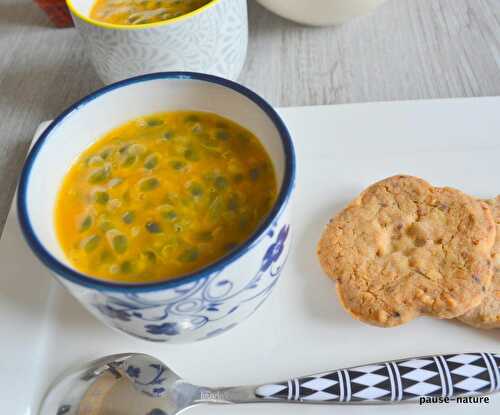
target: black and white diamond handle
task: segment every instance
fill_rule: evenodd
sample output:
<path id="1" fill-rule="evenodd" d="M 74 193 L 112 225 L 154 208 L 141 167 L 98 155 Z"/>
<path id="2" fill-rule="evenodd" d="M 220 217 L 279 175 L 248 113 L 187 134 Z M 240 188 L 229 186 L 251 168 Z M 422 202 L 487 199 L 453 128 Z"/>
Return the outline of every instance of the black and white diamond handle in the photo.
<path id="1" fill-rule="evenodd" d="M 471 394 L 487 394 L 500 391 L 500 354 L 490 353 L 465 353 L 458 354 L 429 356 L 396 361 L 392 361 L 331 371 L 315 375 L 291 379 L 287 381 L 263 385 L 256 388 L 255 393 L 256 397 L 268 401 L 295 401 L 307 403 L 365 403 L 396 402 L 429 397 L 447 397 L 451 398 Z"/>

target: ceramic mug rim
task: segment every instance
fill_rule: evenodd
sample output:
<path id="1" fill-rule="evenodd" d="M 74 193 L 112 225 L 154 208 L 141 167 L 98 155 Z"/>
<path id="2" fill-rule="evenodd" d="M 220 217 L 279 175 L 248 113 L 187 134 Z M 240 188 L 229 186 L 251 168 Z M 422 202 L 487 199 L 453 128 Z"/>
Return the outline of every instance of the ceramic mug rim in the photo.
<path id="1" fill-rule="evenodd" d="M 148 29 L 166 26 L 184 21 L 192 18 L 212 8 L 223 0 L 212 0 L 208 3 L 193 11 L 174 18 L 152 23 L 137 25 L 128 25 L 108 23 L 96 20 L 78 10 L 73 3 L 73 0 L 66 0 L 66 4 L 73 15 L 93 26 L 111 30 L 135 30 Z"/>
<path id="2" fill-rule="evenodd" d="M 17 203 L 17 210 L 20 226 L 28 245 L 45 266 L 54 273 L 71 282 L 88 288 L 113 292 L 128 292 L 132 293 L 158 291 L 172 288 L 208 277 L 214 273 L 222 270 L 246 254 L 263 239 L 270 227 L 281 215 L 288 203 L 295 184 L 296 164 L 295 151 L 292 139 L 287 127 L 279 115 L 268 102 L 251 90 L 236 82 L 212 75 L 192 72 L 159 72 L 126 79 L 104 87 L 86 96 L 62 112 L 44 131 L 34 145 L 27 157 L 21 173 L 18 190 Z M 247 98 L 263 111 L 273 124 L 277 131 L 282 144 L 285 161 L 285 169 L 279 195 L 271 211 L 263 222 L 247 241 L 231 253 L 197 271 L 165 281 L 137 284 L 114 282 L 97 279 L 79 272 L 66 265 L 57 259 L 49 252 L 38 238 L 32 226 L 27 206 L 27 195 L 30 183 L 30 177 L 33 165 L 41 149 L 50 137 L 51 133 L 73 113 L 81 109 L 91 102 L 108 93 L 121 88 L 140 83 L 163 79 L 204 81 L 229 89 Z"/>

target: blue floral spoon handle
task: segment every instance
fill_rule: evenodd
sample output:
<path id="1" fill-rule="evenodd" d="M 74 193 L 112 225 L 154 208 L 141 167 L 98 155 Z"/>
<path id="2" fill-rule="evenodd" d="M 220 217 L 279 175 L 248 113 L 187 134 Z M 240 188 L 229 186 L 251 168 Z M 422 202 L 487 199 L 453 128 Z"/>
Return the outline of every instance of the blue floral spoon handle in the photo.
<path id="1" fill-rule="evenodd" d="M 427 397 L 446 397 L 451 398 L 472 393 L 486 394 L 500 391 L 500 354 L 486 353 L 468 353 L 464 354 L 439 355 L 393 361 L 337 370 L 310 376 L 291 379 L 287 381 L 263 385 L 256 388 L 255 396 L 266 401 L 293 401 L 307 403 L 378 403 L 382 402 L 393 403 Z"/>

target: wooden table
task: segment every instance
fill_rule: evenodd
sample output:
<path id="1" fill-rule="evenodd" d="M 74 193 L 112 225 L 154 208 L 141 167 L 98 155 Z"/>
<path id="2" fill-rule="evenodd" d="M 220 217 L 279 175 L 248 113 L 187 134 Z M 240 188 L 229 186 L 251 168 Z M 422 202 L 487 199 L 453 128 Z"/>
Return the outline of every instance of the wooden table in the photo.
<path id="1" fill-rule="evenodd" d="M 276 17 L 250 0 L 250 44 L 247 64 L 239 80 L 265 97 L 276 106 L 291 106 L 375 101 L 500 95 L 500 0 L 391 0 L 372 15 L 355 20 L 340 27 L 322 28 L 303 27 Z M 72 102 L 101 86 L 86 58 L 80 41 L 74 29 L 53 29 L 43 13 L 28 0 L 0 0 L 0 124 L 2 133 L 0 140 L 0 233 L 6 218 L 23 160 L 36 126 L 43 120 L 51 119 Z"/>

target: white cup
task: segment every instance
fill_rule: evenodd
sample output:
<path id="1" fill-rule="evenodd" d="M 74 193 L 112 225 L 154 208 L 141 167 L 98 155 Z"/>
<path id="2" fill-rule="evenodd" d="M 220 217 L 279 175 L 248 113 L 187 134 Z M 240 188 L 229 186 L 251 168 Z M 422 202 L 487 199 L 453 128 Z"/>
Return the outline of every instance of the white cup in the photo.
<path id="1" fill-rule="evenodd" d="M 343 23 L 353 18 L 369 13 L 387 0 L 286 0 L 256 0 L 271 11 L 283 17 L 296 22 L 309 25 L 320 26 L 334 25 Z"/>
<path id="2" fill-rule="evenodd" d="M 95 92 L 75 104 L 56 118 L 40 137 L 28 156 L 21 176 L 18 194 L 18 213 L 22 231 L 33 252 L 80 303 L 99 319 L 109 326 L 137 337 L 156 342 L 183 343 L 212 337 L 231 329 L 254 313 L 269 295 L 275 286 L 286 261 L 291 242 L 290 200 L 295 180 L 295 158 L 292 140 L 284 123 L 271 106 L 256 94 L 239 84 L 209 75 L 182 72 L 150 74 L 116 83 Z M 187 109 L 213 112 L 228 118 L 249 129 L 259 138 L 273 161 L 280 190 L 275 206 L 249 240 L 226 256 L 198 271 L 174 279 L 152 283 L 132 284 L 100 280 L 81 273 L 72 267 L 58 242 L 52 218 L 59 189 L 66 173 L 77 157 L 98 137 L 129 120 L 155 112 Z"/>
<path id="3" fill-rule="evenodd" d="M 76 27 L 84 41 L 90 58 L 99 76 L 104 83 L 108 84 L 138 75 L 166 71 L 190 71 L 210 74 L 233 80 L 238 78 L 246 57 L 248 38 L 247 0 L 213 0 L 206 5 L 190 13 L 165 21 L 141 25 L 118 25 L 97 21 L 89 17 L 94 0 L 66 0 Z"/>

